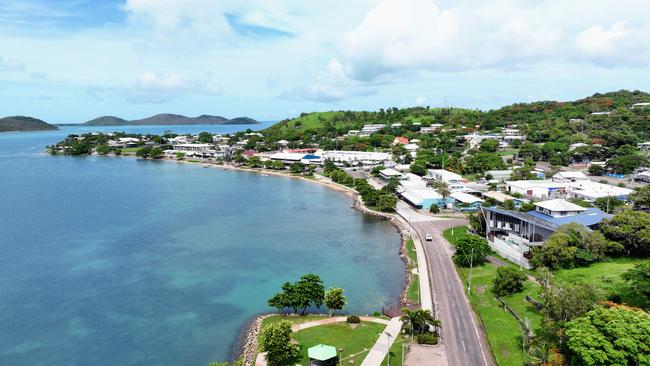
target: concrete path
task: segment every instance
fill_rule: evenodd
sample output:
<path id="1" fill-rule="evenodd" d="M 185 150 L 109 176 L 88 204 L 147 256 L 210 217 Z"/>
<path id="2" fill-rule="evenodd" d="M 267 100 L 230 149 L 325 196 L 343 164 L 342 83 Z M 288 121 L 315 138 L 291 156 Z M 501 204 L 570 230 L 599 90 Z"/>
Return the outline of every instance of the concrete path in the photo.
<path id="1" fill-rule="evenodd" d="M 391 319 L 389 323 L 371 349 L 361 365 L 362 366 L 380 366 L 382 362 L 385 358 L 391 346 L 400 332 L 402 327 L 402 323 L 398 317 L 396 317 Z M 390 337 L 387 335 L 390 334 Z"/>
<path id="2" fill-rule="evenodd" d="M 293 325 L 291 329 L 295 332 L 305 329 L 317 326 L 331 324 L 339 322 L 343 322 L 347 321 L 347 316 L 342 316 L 340 317 L 334 317 L 317 320 Z M 360 319 L 365 322 L 370 322 L 388 325 L 389 321 L 385 319 L 370 317 L 366 317 L 362 316 Z"/>

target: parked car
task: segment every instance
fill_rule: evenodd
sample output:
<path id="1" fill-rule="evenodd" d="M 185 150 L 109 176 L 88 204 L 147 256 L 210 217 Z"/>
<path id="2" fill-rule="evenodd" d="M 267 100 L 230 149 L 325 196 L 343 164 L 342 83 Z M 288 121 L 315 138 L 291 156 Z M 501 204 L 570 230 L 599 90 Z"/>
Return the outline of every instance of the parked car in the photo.
<path id="1" fill-rule="evenodd" d="M 428 233 L 425 236 L 425 240 L 428 241 L 432 241 L 432 235 Z"/>

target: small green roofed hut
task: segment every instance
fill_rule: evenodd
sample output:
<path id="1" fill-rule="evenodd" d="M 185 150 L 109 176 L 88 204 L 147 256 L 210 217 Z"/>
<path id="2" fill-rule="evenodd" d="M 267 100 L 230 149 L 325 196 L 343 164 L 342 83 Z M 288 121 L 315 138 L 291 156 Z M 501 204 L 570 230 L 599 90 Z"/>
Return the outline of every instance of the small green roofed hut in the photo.
<path id="1" fill-rule="evenodd" d="M 337 362 L 337 351 L 335 347 L 323 344 L 319 344 L 308 349 L 308 356 L 310 360 L 310 365 L 315 366 L 335 366 Z"/>

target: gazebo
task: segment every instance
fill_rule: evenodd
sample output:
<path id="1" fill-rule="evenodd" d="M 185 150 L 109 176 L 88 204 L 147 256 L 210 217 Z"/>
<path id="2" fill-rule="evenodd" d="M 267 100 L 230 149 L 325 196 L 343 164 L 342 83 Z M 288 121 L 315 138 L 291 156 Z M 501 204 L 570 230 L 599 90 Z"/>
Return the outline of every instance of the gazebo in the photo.
<path id="1" fill-rule="evenodd" d="M 321 344 L 308 348 L 308 356 L 310 360 L 310 366 L 335 366 L 337 362 L 338 357 L 336 348 L 332 346 Z"/>

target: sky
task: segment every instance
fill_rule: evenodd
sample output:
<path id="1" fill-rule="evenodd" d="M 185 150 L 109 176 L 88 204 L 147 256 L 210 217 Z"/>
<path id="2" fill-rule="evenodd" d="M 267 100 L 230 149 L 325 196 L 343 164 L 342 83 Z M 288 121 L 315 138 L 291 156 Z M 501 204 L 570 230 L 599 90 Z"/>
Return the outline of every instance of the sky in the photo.
<path id="1" fill-rule="evenodd" d="M 490 109 L 514 103 L 541 100 L 573 100 L 601 92 L 629 89 L 650 91 L 650 1 L 642 0 L 457 0 L 294 0 L 0 0 L 0 116 L 28 115 L 53 123 L 78 123 L 106 114 L 134 120 L 158 113 L 175 113 L 193 116 L 211 114 L 229 117 L 246 116 L 265 121 L 294 117 L 302 112 L 333 110 L 376 110 L 389 107 L 442 106 Z"/>

